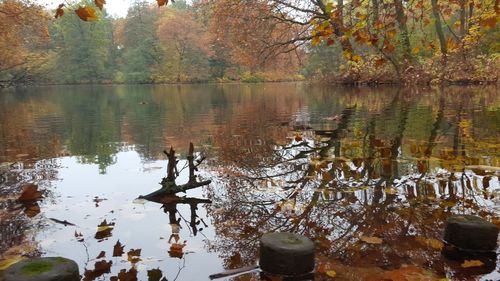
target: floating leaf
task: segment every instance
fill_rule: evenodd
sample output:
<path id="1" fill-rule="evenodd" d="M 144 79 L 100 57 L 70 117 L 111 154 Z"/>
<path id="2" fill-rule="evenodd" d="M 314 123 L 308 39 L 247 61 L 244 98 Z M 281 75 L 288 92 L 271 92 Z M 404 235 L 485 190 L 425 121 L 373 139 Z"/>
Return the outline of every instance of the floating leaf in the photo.
<path id="1" fill-rule="evenodd" d="M 461 265 L 462 268 L 479 267 L 484 265 L 484 263 L 479 260 L 465 260 Z"/>
<path id="2" fill-rule="evenodd" d="M 120 271 L 118 274 L 118 279 L 121 281 L 137 281 L 137 271 L 136 269 L 132 267 L 128 272 L 124 269 L 120 270 Z"/>
<path id="3" fill-rule="evenodd" d="M 162 271 L 158 268 L 154 269 L 152 269 L 147 271 L 148 279 L 148 281 L 160 281 L 163 275 Z"/>
<path id="4" fill-rule="evenodd" d="M 362 236 L 361 235 L 360 240 L 369 244 L 382 244 L 383 240 L 381 238 L 370 236 Z"/>
<path id="5" fill-rule="evenodd" d="M 34 184 L 29 184 L 25 186 L 24 186 L 23 190 L 18 200 L 22 202 L 25 201 L 32 201 L 40 199 L 42 197 L 42 193 L 39 191 L 38 190 L 38 186 Z"/>
<path id="6" fill-rule="evenodd" d="M 96 13 L 95 9 L 91 7 L 79 7 L 79 8 L 75 10 L 75 12 L 79 18 L 83 20 L 84 21 L 96 21 L 99 19 L 95 13 Z"/>
<path id="7" fill-rule="evenodd" d="M 141 249 L 131 249 L 127 254 L 129 262 L 136 263 L 141 260 L 139 257 L 141 254 Z"/>
<path id="8" fill-rule="evenodd" d="M 98 259 L 105 257 L 105 251 L 101 251 L 100 254 L 95 258 Z"/>
<path id="9" fill-rule="evenodd" d="M 326 275 L 332 278 L 336 276 L 337 275 L 336 271 L 332 270 L 328 270 L 327 272 L 326 270 Z"/>
<path id="10" fill-rule="evenodd" d="M 85 270 L 84 275 L 83 281 L 89 281 L 94 280 L 99 277 L 107 273 L 110 273 L 110 270 L 112 265 L 112 261 L 106 261 L 102 260 L 104 261 L 99 261 L 94 264 L 94 269 L 92 270 Z"/>
<path id="11" fill-rule="evenodd" d="M 444 243 L 436 239 L 431 238 L 417 237 L 416 236 L 416 241 L 421 244 L 425 246 L 427 246 L 437 250 L 442 250 L 444 246 Z"/>
<path id="12" fill-rule="evenodd" d="M 301 142 L 303 139 L 300 135 L 296 134 L 298 135 L 295 135 L 294 140 L 297 142 Z"/>
<path id="13" fill-rule="evenodd" d="M 119 240 L 118 240 L 116 244 L 114 245 L 113 252 L 113 257 L 119 257 L 123 255 L 124 251 L 124 246 L 126 245 L 122 245 Z"/>
<path id="14" fill-rule="evenodd" d="M 113 223 L 108 223 L 105 218 L 105 220 L 99 224 L 95 235 L 95 239 L 101 240 L 111 236 L 112 235 L 111 231 L 112 231 L 115 224 Z"/>

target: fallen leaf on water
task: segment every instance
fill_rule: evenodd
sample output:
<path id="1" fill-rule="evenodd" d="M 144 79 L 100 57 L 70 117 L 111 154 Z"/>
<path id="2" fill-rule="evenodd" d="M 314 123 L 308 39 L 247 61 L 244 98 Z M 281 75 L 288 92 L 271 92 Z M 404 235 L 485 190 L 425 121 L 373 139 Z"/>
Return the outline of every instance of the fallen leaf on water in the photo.
<path id="1" fill-rule="evenodd" d="M 403 265 L 401 268 L 389 271 L 383 273 L 369 278 L 368 281 L 411 281 L 415 280 L 424 281 L 430 281 L 436 279 L 432 272 L 426 270 L 412 265 L 407 266 Z"/>
<path id="2" fill-rule="evenodd" d="M 139 257 L 141 254 L 141 249 L 131 249 L 127 254 L 129 262 L 136 263 L 140 261 L 141 259 Z"/>
<path id="3" fill-rule="evenodd" d="M 158 268 L 154 269 L 152 269 L 147 271 L 148 279 L 148 281 L 160 281 L 163 275 L 162 271 Z"/>
<path id="4" fill-rule="evenodd" d="M 98 259 L 105 257 L 105 251 L 101 251 L 100 254 L 95 258 Z"/>
<path id="5" fill-rule="evenodd" d="M 484 265 L 484 263 L 479 260 L 465 260 L 461 265 L 462 268 L 479 267 Z"/>
<path id="6" fill-rule="evenodd" d="M 360 240 L 369 244 L 382 244 L 383 240 L 381 238 L 370 236 L 360 236 Z"/>
<path id="7" fill-rule="evenodd" d="M 338 274 L 333 270 L 330 270 L 326 272 L 326 275 L 333 278 L 334 277 Z"/>
<path id="8" fill-rule="evenodd" d="M 123 255 L 124 251 L 124 246 L 126 245 L 122 245 L 119 240 L 118 240 L 116 244 L 114 245 L 113 252 L 113 257 L 118 257 Z"/>
<path id="9" fill-rule="evenodd" d="M 128 272 L 124 269 L 120 270 L 117 277 L 118 277 L 118 280 L 123 281 L 137 281 L 137 271 L 136 269 L 132 267 Z"/>
<path id="10" fill-rule="evenodd" d="M 27 216 L 31 218 L 35 216 L 40 213 L 40 208 L 38 204 L 36 202 L 35 204 L 27 206 L 24 212 Z"/>
<path id="11" fill-rule="evenodd" d="M 436 239 L 431 238 L 417 237 L 416 236 L 416 241 L 422 245 L 430 247 L 437 250 L 442 250 L 444 246 L 444 243 Z"/>
<path id="12" fill-rule="evenodd" d="M 74 235 L 77 241 L 79 242 L 83 242 L 84 240 L 82 233 L 80 233 L 76 232 L 76 229 Z"/>
<path id="13" fill-rule="evenodd" d="M 88 281 L 95 280 L 96 278 L 101 276 L 106 273 L 110 273 L 110 270 L 112 265 L 112 261 L 106 261 L 102 260 L 104 261 L 99 261 L 94 264 L 94 269 L 92 270 L 85 269 L 84 276 L 83 281 Z"/>
<path id="14" fill-rule="evenodd" d="M 95 239 L 100 240 L 110 237 L 112 235 L 111 231 L 113 230 L 115 223 L 109 223 L 105 220 L 99 224 L 95 235 Z"/>
<path id="15" fill-rule="evenodd" d="M 25 201 L 32 201 L 40 199 L 42 197 L 42 193 L 39 191 L 38 190 L 38 186 L 34 184 L 29 184 L 25 186 L 24 186 L 21 194 L 18 199 L 18 200 L 22 202 Z"/>

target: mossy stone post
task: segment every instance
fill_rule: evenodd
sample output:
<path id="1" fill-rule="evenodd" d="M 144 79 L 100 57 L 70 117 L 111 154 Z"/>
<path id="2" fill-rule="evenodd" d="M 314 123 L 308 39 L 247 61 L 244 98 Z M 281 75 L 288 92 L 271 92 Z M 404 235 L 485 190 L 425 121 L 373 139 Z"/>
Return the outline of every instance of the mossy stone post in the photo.
<path id="1" fill-rule="evenodd" d="M 314 250 L 314 243 L 307 237 L 297 234 L 285 232 L 280 233 L 270 233 L 262 235 L 260 242 L 260 260 L 259 264 L 262 270 L 269 273 L 287 276 L 298 276 L 307 274 L 313 271 L 315 263 Z"/>
<path id="2" fill-rule="evenodd" d="M 6 281 L 79 281 L 80 279 L 78 266 L 75 261 L 60 257 L 47 257 L 43 258 L 34 258 L 21 261 L 7 268 L 3 274 L 3 280 Z"/>
<path id="3" fill-rule="evenodd" d="M 444 234 L 444 239 L 445 241 L 462 250 L 469 251 L 481 251 L 485 252 L 490 251 L 494 251 L 497 245 L 497 239 L 499 231 L 496 225 L 489 222 L 479 217 L 471 215 L 453 215 L 447 219 Z"/>

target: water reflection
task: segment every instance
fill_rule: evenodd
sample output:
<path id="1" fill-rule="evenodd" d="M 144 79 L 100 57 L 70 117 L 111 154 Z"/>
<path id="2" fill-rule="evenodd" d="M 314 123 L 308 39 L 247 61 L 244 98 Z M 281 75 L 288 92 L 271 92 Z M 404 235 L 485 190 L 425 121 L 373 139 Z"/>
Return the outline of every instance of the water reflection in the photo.
<path id="1" fill-rule="evenodd" d="M 495 279 L 499 273 L 478 272 L 460 267 L 461 262 L 442 258 L 440 238 L 444 220 L 454 213 L 476 214 L 499 224 L 500 97 L 494 88 L 400 89 L 341 89 L 289 83 L 285 84 L 230 85 L 49 87 L 0 93 L 0 136 L 1 252 L 4 258 L 11 252 L 33 255 L 63 255 L 77 260 L 87 279 L 135 276 L 141 281 L 153 276 L 167 276 L 169 280 L 203 280 L 210 274 L 255 263 L 260 234 L 270 231 L 293 231 L 307 235 L 317 241 L 320 269 L 334 269 L 342 280 L 359 280 L 404 270 L 442 278 L 467 279 L 474 275 Z M 208 187 L 190 191 L 186 197 L 173 197 L 157 203 L 134 204 L 132 199 L 157 189 L 166 167 L 161 151 L 171 145 L 181 150 L 191 141 L 208 156 L 209 161 L 200 172 L 214 182 Z M 44 200 L 20 206 L 16 200 L 26 184 L 36 184 L 44 193 Z M 67 220 L 76 226 L 48 223 L 44 218 Z M 381 238 L 382 244 L 367 244 L 366 237 Z M 112 254 L 118 241 L 124 248 L 120 255 Z M 247 275 L 236 279 L 260 278 Z M 20 251 L 18 245 L 32 245 Z M 321 271 L 317 279 L 328 278 Z"/>

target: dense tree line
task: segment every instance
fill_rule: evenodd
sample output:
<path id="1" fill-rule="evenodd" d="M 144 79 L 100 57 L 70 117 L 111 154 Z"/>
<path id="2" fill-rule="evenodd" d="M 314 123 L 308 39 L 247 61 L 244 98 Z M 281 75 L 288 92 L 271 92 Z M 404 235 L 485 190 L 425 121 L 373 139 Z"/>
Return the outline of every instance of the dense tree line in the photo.
<path id="1" fill-rule="evenodd" d="M 102 2 L 86 0 L 67 6 L 61 5 L 56 12 L 46 10 L 28 0 L 1 0 L 0 5 L 0 85 L 23 84 L 30 82 L 83 83 L 106 82 L 147 83 L 212 81 L 267 81 L 309 79 L 355 83 L 370 83 L 412 81 L 423 83 L 448 81 L 455 82 L 496 82 L 499 63 L 499 33 L 496 23 L 500 12 L 498 0 L 455 0 L 451 1 L 429 0 L 402 1 L 398 0 L 311 0 L 307 1 L 289 0 L 246 1 L 242 0 L 211 0 L 177 1 L 166 6 L 167 1 L 158 1 L 158 5 L 142 1 L 133 2 L 125 18 L 111 18 Z"/>

